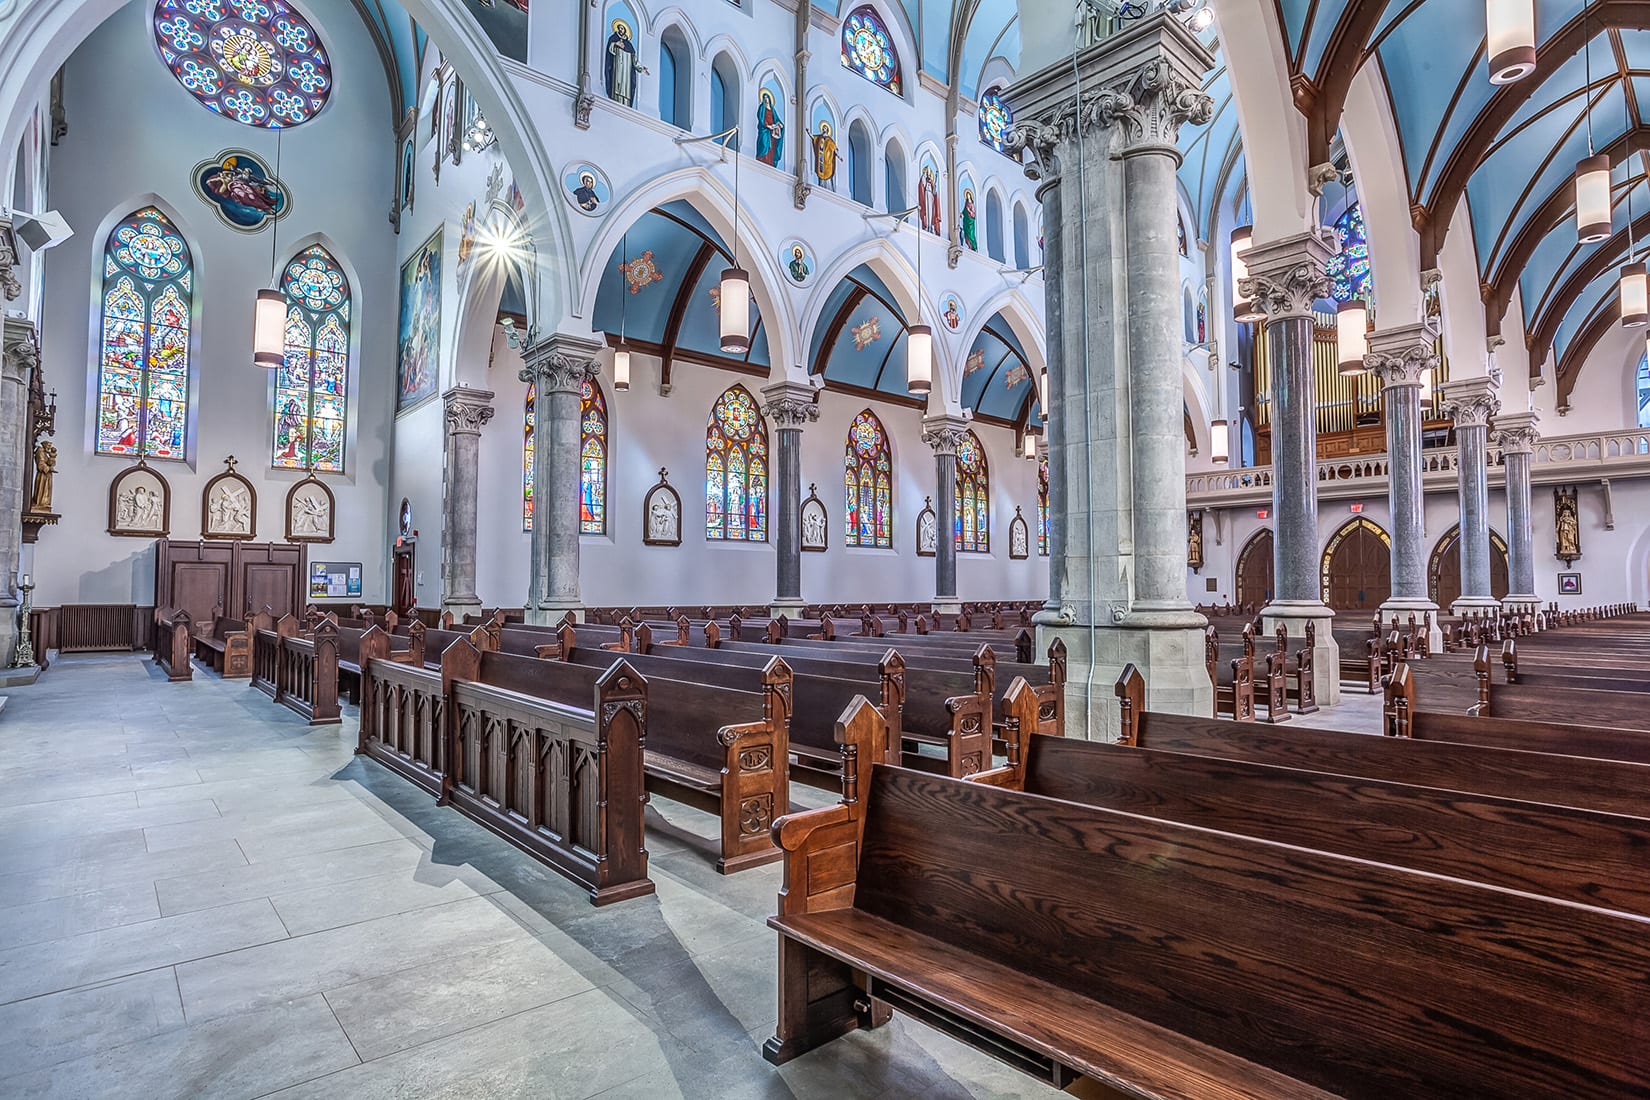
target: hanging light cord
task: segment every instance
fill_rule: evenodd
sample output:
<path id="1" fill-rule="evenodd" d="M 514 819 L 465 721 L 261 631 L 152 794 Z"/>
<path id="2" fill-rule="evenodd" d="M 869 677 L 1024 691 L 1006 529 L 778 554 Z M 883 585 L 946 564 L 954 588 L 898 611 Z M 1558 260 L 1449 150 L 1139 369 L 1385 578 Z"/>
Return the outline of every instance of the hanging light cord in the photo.
<path id="1" fill-rule="evenodd" d="M 622 288 L 620 292 L 621 312 L 621 347 L 625 342 L 627 304 L 626 300 L 628 296 Z M 621 238 L 621 251 L 623 258 L 622 273 L 627 275 L 630 261 L 628 250 L 628 232 L 626 229 Z"/>
<path id="2" fill-rule="evenodd" d="M 1588 0 L 1583 0 L 1584 61 L 1586 85 L 1586 97 L 1584 101 L 1584 114 L 1586 123 L 1589 157 L 1595 154 L 1590 105 L 1592 85 L 1590 27 L 1589 23 L 1590 5 Z"/>
<path id="3" fill-rule="evenodd" d="M 272 220 L 271 235 L 271 287 L 276 287 L 276 280 L 278 257 L 278 221 L 281 210 L 278 210 Z M 281 179 L 281 143 L 283 127 L 277 127 L 276 135 L 275 182 L 280 190 L 283 209 L 285 195 L 284 184 Z"/>
<path id="4" fill-rule="evenodd" d="M 739 269 L 739 250 L 738 233 L 740 210 L 740 164 L 741 158 L 739 149 L 735 146 L 734 150 L 735 164 L 735 192 L 733 238 L 732 242 L 733 254 L 733 265 L 735 269 Z M 723 146 L 725 151 L 728 144 L 737 137 L 739 132 L 738 127 L 734 127 L 724 141 Z"/>

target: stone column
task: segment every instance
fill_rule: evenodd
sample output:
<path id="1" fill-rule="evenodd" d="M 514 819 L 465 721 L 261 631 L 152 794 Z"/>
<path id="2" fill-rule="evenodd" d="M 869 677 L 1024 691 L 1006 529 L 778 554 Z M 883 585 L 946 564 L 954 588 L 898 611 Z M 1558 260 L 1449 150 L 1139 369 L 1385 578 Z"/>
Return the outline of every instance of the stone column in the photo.
<path id="1" fill-rule="evenodd" d="M 1274 494 L 1275 585 L 1273 602 L 1262 611 L 1268 635 L 1282 622 L 1291 638 L 1304 638 L 1307 623 L 1315 624 L 1314 658 L 1318 701 L 1327 706 L 1340 700 L 1339 649 L 1332 636 L 1333 612 L 1323 603 L 1319 563 L 1316 406 L 1313 352 L 1313 302 L 1329 296 L 1329 282 L 1324 268 L 1331 250 L 1317 234 L 1303 234 L 1252 248 L 1247 257 L 1250 276 L 1240 288 L 1266 316 L 1266 342 L 1272 382 L 1271 414 Z"/>
<path id="2" fill-rule="evenodd" d="M 956 451 L 967 431 L 967 423 L 960 417 L 949 415 L 934 415 L 924 419 L 924 441 L 930 445 L 936 455 L 937 499 L 936 515 L 937 519 L 935 566 L 936 575 L 934 611 L 943 614 L 958 614 L 961 609 L 957 583 L 957 551 L 955 531 L 957 508 L 956 485 Z"/>
<path id="3" fill-rule="evenodd" d="M 525 348 L 520 378 L 536 385 L 534 440 L 535 448 L 535 502 L 531 549 L 531 575 L 526 620 L 531 625 L 552 625 L 570 611 L 583 616 L 579 588 L 580 544 L 579 501 L 580 479 L 580 397 L 583 381 L 597 375 L 596 357 L 603 345 L 597 340 L 557 332 Z"/>
<path id="4" fill-rule="evenodd" d="M 775 465 L 777 506 L 773 513 L 777 561 L 776 594 L 770 613 L 775 617 L 784 614 L 792 618 L 798 617 L 803 604 L 801 588 L 801 442 L 803 426 L 819 417 L 812 387 L 804 383 L 785 381 L 764 388 L 762 392 L 767 401 L 762 411 L 777 430 L 778 440 Z"/>
<path id="5" fill-rule="evenodd" d="M 1482 376 L 1452 380 L 1441 387 L 1442 404 L 1454 421 L 1458 450 L 1458 475 L 1460 526 L 1459 544 L 1463 593 L 1452 607 L 1454 614 L 1488 614 L 1501 606 L 1492 594 L 1489 560 L 1488 491 L 1488 435 L 1490 423 L 1499 410 L 1498 379 Z"/>
<path id="6" fill-rule="evenodd" d="M 482 603 L 476 592 L 480 439 L 482 427 L 494 417 L 493 392 L 458 386 L 444 392 L 446 430 L 444 472 L 442 609 L 452 612 L 456 620 L 479 611 Z"/>
<path id="7" fill-rule="evenodd" d="M 1538 418 L 1534 412 L 1500 414 L 1495 421 L 1498 442 L 1502 448 L 1506 481 L 1507 515 L 1507 536 L 1509 555 L 1509 592 L 1502 604 L 1508 611 L 1533 613 L 1541 604 L 1535 592 L 1535 568 L 1533 554 L 1531 472 L 1533 446 L 1539 437 L 1537 428 Z"/>
<path id="8" fill-rule="evenodd" d="M 1181 426 L 1179 279 L 1174 188 L 1179 127 L 1208 121 L 1213 105 L 1200 87 L 1213 59 L 1182 23 L 1162 12 L 1130 22 L 1115 34 L 1021 80 L 1004 93 L 1017 117 L 1014 146 L 1033 155 L 1027 174 L 1041 181 L 1048 236 L 1046 301 L 1050 359 L 1051 599 L 1039 620 L 1039 649 L 1060 637 L 1069 651 L 1068 734 L 1109 740 L 1116 735 L 1118 711 L 1114 685 L 1123 668 L 1132 663 L 1144 676 L 1151 710 L 1210 714 L 1213 692 L 1203 665 L 1203 618 L 1194 612 L 1186 590 L 1185 447 Z"/>
<path id="9" fill-rule="evenodd" d="M 1395 616 L 1403 623 L 1411 613 L 1427 623 L 1433 652 L 1442 652 L 1442 635 L 1437 623 L 1437 607 L 1428 592 L 1421 454 L 1421 394 L 1424 378 L 1438 364 L 1434 332 L 1425 324 L 1414 324 L 1372 333 L 1365 365 L 1382 380 L 1388 448 L 1392 594 L 1379 610 L 1386 621 Z"/>
<path id="10" fill-rule="evenodd" d="M 0 670 L 10 666 L 19 635 L 17 582 L 22 551 L 21 513 L 28 489 L 23 483 L 26 470 L 25 441 L 29 377 L 38 364 L 38 346 L 34 324 L 25 318 L 7 316 L 3 323 L 3 336 L 0 340 Z"/>

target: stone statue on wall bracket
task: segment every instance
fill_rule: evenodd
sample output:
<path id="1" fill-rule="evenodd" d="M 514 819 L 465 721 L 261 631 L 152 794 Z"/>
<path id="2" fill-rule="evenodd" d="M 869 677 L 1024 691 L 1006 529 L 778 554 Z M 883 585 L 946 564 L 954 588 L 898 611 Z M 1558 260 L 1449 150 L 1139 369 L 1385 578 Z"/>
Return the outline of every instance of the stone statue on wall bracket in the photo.
<path id="1" fill-rule="evenodd" d="M 108 533 L 115 536 L 149 538 L 166 537 L 169 533 L 170 499 L 169 485 L 163 476 L 140 459 L 138 463 L 120 472 L 110 483 Z"/>
<path id="2" fill-rule="evenodd" d="M 1554 488 L 1556 541 L 1555 556 L 1564 561 L 1567 566 L 1582 556 L 1580 537 L 1578 502 L 1576 486 Z"/>
<path id="3" fill-rule="evenodd" d="M 1203 512 L 1195 511 L 1188 515 L 1188 550 L 1187 563 L 1194 573 L 1199 573 L 1204 564 Z"/>

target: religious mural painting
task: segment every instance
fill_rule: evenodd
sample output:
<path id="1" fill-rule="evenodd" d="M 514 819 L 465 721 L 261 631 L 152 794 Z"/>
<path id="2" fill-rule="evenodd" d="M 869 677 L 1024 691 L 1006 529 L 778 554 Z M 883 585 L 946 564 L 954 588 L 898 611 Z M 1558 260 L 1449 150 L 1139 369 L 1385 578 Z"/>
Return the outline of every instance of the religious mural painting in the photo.
<path id="1" fill-rule="evenodd" d="M 1047 457 L 1039 460 L 1038 481 L 1038 555 L 1046 558 L 1050 554 L 1049 544 L 1050 540 L 1049 523 L 1049 475 Z"/>
<path id="2" fill-rule="evenodd" d="M 279 129 L 299 125 L 314 117 L 328 102 L 333 82 L 330 58 L 315 29 L 284 0 L 158 0 L 153 13 L 154 40 L 161 57 L 179 83 L 201 104 L 215 113 L 252 127 Z"/>
<path id="3" fill-rule="evenodd" d="M 903 95 L 903 80 L 901 62 L 891 34 L 875 9 L 868 4 L 856 9 L 844 20 L 841 35 L 841 60 L 844 67 L 896 95 Z"/>
<path id="4" fill-rule="evenodd" d="M 637 29 L 640 24 L 634 12 L 628 4 L 622 2 L 611 5 L 607 12 L 608 35 L 605 43 L 604 66 L 604 87 L 608 98 L 624 106 L 634 108 L 637 101 L 639 75 L 647 74 L 648 70 L 638 64 Z"/>
<path id="5" fill-rule="evenodd" d="M 397 374 L 397 412 L 404 411 L 435 395 L 438 383 L 441 324 L 442 229 L 438 229 L 403 265 L 401 273 Z"/>
<path id="6" fill-rule="evenodd" d="M 292 486 L 287 495 L 285 509 L 285 538 L 290 542 L 330 543 L 335 539 L 336 501 L 331 491 L 325 483 L 311 475 Z"/>
<path id="7" fill-rule="evenodd" d="M 314 245 L 290 259 L 283 272 L 280 286 L 287 303 L 282 364 L 276 375 L 273 467 L 343 472 L 350 346 L 350 285 L 337 261 L 323 246 Z"/>
<path id="8" fill-rule="evenodd" d="M 515 61 L 524 63 L 527 58 L 529 11 L 529 0 L 464 0 L 464 7 L 470 12 L 499 53 Z"/>
<path id="9" fill-rule="evenodd" d="M 756 141 L 756 156 L 759 161 L 772 167 L 781 167 L 784 163 L 784 148 L 786 124 L 786 97 L 776 77 L 769 75 L 759 86 L 755 119 Z"/>
<path id="10" fill-rule="evenodd" d="M 137 464 L 122 471 L 114 477 L 109 487 L 108 534 L 125 537 L 152 538 L 168 536 L 170 516 L 170 487 L 163 476 L 141 459 Z"/>
<path id="11" fill-rule="evenodd" d="M 921 156 L 918 183 L 918 211 L 921 228 L 934 235 L 943 236 L 945 232 L 940 185 L 940 170 L 937 160 L 932 152 L 926 152 Z"/>
<path id="12" fill-rule="evenodd" d="M 597 167 L 587 162 L 575 162 L 564 169 L 561 177 L 564 196 L 575 209 L 588 216 L 598 216 L 604 211 L 612 196 L 611 187 L 604 173 Z"/>
<path id="13" fill-rule="evenodd" d="M 786 242 L 781 246 L 779 258 L 783 267 L 792 283 L 797 286 L 804 286 L 810 283 L 816 269 L 816 261 L 810 248 L 802 241 L 793 239 Z"/>
<path id="14" fill-rule="evenodd" d="M 461 231 L 457 251 L 457 261 L 455 269 L 455 277 L 458 288 L 461 292 L 466 283 L 471 261 L 474 253 L 478 229 L 476 213 L 476 202 L 473 200 L 468 203 L 460 224 Z"/>
<path id="15" fill-rule="evenodd" d="M 133 212 L 117 224 L 108 237 L 103 255 L 102 320 L 99 356 L 98 418 L 95 450 L 98 454 L 183 459 L 189 408 L 189 374 L 194 276 L 190 248 L 168 217 L 152 205 Z"/>
<path id="16" fill-rule="evenodd" d="M 816 184 L 834 193 L 837 189 L 837 176 L 841 161 L 841 150 L 836 136 L 837 130 L 835 118 L 827 101 L 822 98 L 815 102 L 811 116 L 811 131 L 809 135 L 812 167 Z"/>
<path id="17" fill-rule="evenodd" d="M 850 328 L 850 334 L 853 340 L 855 351 L 863 351 L 881 339 L 880 317 L 874 316 L 867 320 Z"/>
<path id="18" fill-rule="evenodd" d="M 800 549 L 805 552 L 825 552 L 828 548 L 829 521 L 826 507 L 817 494 L 817 486 L 810 484 L 809 495 L 803 502 L 800 514 Z"/>
<path id="19" fill-rule="evenodd" d="M 662 467 L 659 472 L 659 482 L 644 496 L 643 509 L 644 544 L 650 546 L 680 546 L 682 533 L 682 505 L 680 496 L 673 487 L 668 484 L 668 471 Z"/>
<path id="20" fill-rule="evenodd" d="M 966 318 L 966 312 L 959 295 L 951 291 L 941 296 L 940 302 L 941 320 L 946 329 L 953 333 L 959 333 Z"/>
<path id="21" fill-rule="evenodd" d="M 637 256 L 621 262 L 619 266 L 619 270 L 624 279 L 629 294 L 636 295 L 652 284 L 662 282 L 665 276 L 659 267 L 653 250 L 647 249 Z"/>
<path id="22" fill-rule="evenodd" d="M 1582 594 L 1582 574 L 1575 572 L 1557 574 L 1558 594 L 1565 596 L 1577 596 Z"/>
<path id="23" fill-rule="evenodd" d="M 231 454 L 225 461 L 226 469 L 209 480 L 203 488 L 201 530 L 203 539 L 250 540 L 256 537 L 256 490 L 251 482 L 235 470 L 237 460 Z"/>
<path id="24" fill-rule="evenodd" d="M 191 177 L 195 193 L 232 229 L 255 233 L 288 212 L 291 201 L 285 185 L 275 179 L 263 161 L 251 153 L 239 150 L 227 150 L 196 166 Z"/>

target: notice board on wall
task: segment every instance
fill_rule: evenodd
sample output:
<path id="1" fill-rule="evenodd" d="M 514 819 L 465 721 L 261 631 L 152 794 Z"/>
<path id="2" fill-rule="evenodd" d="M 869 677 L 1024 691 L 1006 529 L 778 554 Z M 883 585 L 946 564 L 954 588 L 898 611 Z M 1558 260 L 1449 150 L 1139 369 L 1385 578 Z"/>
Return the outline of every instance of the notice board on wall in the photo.
<path id="1" fill-rule="evenodd" d="M 362 594 L 362 562 L 337 562 L 315 561 L 310 563 L 309 582 L 309 599 L 332 599 L 359 598 Z"/>

